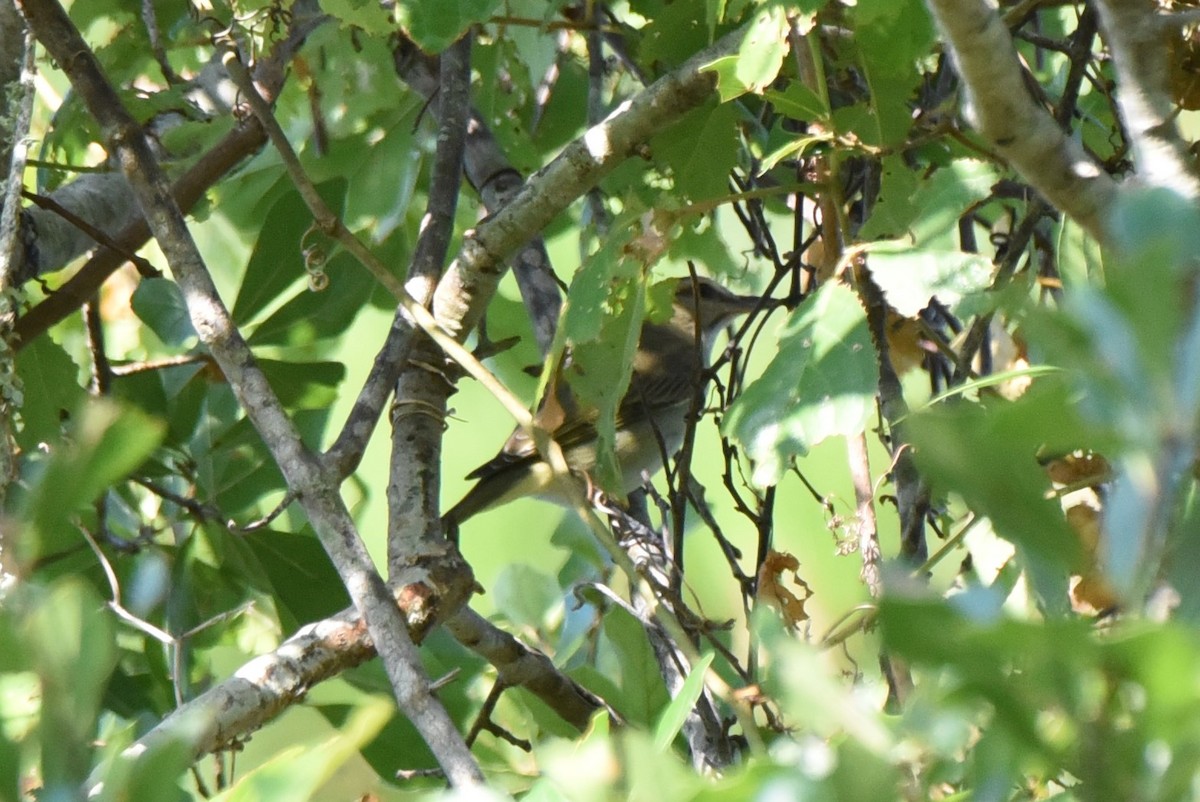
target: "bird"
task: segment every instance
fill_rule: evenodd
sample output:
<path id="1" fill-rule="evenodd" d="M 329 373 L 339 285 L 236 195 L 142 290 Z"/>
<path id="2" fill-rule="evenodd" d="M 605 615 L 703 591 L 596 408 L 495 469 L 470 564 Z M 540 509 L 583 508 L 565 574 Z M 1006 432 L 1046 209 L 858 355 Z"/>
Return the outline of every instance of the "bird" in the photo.
<path id="1" fill-rule="evenodd" d="M 634 356 L 630 385 L 616 412 L 615 453 L 621 468 L 622 489 L 628 494 L 642 485 L 644 473 L 656 473 L 681 446 L 685 433 L 687 416 L 718 333 L 740 315 L 779 303 L 769 298 L 736 295 L 709 278 L 690 275 L 678 281 L 673 295 L 672 316 L 664 322 L 644 321 Z M 494 458 L 475 469 L 465 478 L 478 480 L 462 499 L 442 516 L 443 532 L 456 540 L 459 526 L 470 517 L 519 497 L 533 496 L 563 504 L 570 503 L 556 483 L 552 467 L 538 454 L 530 434 L 518 427 Z M 573 474 L 590 476 L 597 464 L 597 411 L 576 406 L 564 381 L 552 383 L 533 420 L 551 433 Z"/>

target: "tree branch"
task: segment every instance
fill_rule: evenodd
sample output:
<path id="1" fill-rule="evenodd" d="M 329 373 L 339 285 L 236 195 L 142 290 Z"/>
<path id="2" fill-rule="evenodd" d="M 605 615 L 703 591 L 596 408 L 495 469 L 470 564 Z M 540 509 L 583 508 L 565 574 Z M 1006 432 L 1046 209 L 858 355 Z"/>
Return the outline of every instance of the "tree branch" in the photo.
<path id="1" fill-rule="evenodd" d="M 444 709 L 431 693 L 418 654 L 392 596 L 377 573 L 336 488 L 320 462 L 304 445 L 222 302 L 178 207 L 173 201 L 165 174 L 154 158 L 146 138 L 103 75 L 94 56 L 56 0 L 25 0 L 22 6 L 29 26 L 68 76 L 103 131 L 111 152 L 116 156 L 184 294 L 195 329 L 220 366 L 241 404 L 297 496 L 364 620 L 383 661 L 400 708 L 418 728 L 454 786 L 469 787 L 483 783 L 483 775 Z"/>
<path id="2" fill-rule="evenodd" d="M 468 233 L 459 252 L 434 296 L 434 314 L 447 330 L 461 338 L 477 324 L 504 271 L 500 261 L 549 224 L 566 207 L 637 150 L 641 144 L 711 96 L 716 76 L 702 68 L 722 56 L 734 52 L 746 34 L 740 28 L 696 55 L 617 108 L 605 121 L 589 129 L 584 135 L 571 143 L 549 164 L 529 179 L 508 204 L 491 216 L 474 231 Z"/>
<path id="3" fill-rule="evenodd" d="M 510 260 L 541 354 L 547 353 L 551 345 L 561 306 L 560 293 L 541 234 L 536 232 Z M 522 186 L 523 178 L 511 165 L 478 111 L 472 108 L 468 124 L 464 168 L 468 180 L 476 190 L 490 214 L 494 214 L 510 202 Z M 393 53 L 397 73 L 408 86 L 431 102 L 438 91 L 438 82 L 433 60 L 427 57 L 408 39 L 401 37 Z"/>
<path id="4" fill-rule="evenodd" d="M 1116 95 L 1119 109 L 1129 136 L 1136 172 L 1141 180 L 1147 184 L 1169 188 L 1188 198 L 1195 199 L 1200 195 L 1200 181 L 1194 168 L 1194 161 L 1175 124 L 1175 112 L 1168 90 L 1167 52 L 1160 17 L 1155 13 L 1156 5 L 1148 0 L 1097 0 L 1097 4 L 1116 77 Z"/>
<path id="5" fill-rule="evenodd" d="M 510 634 L 496 627 L 471 609 L 465 607 L 445 622 L 445 627 L 461 643 L 491 663 L 498 670 L 498 681 L 509 687 L 522 686 L 549 706 L 557 715 L 580 731 L 585 730 L 591 717 L 596 711 L 608 707 L 604 702 L 558 669 L 546 655 L 532 649 Z"/>
<path id="6" fill-rule="evenodd" d="M 402 365 L 392 417 L 392 447 L 387 490 L 388 507 L 388 575 L 399 579 L 414 556 L 445 545 L 439 514 L 441 448 L 448 398 L 453 386 L 441 366 L 445 357 L 430 339 L 418 334 L 409 360 Z M 469 109 L 471 33 L 441 54 L 437 145 L 425 218 L 413 257 L 407 286 L 422 304 L 429 305 L 441 276 L 449 246 L 463 171 L 462 166 Z"/>
<path id="7" fill-rule="evenodd" d="M 262 727 L 292 705 L 300 703 L 312 687 L 370 659 L 377 654 L 360 615 L 351 607 L 325 619 L 302 627 L 270 653 L 254 658 L 225 680 L 178 708 L 125 750 L 134 755 L 162 742 L 186 738 L 194 760 L 234 744 Z M 546 655 L 529 648 L 465 606 L 445 624 L 460 642 L 494 664 L 504 685 L 524 687 L 575 728 L 584 731 L 594 711 L 607 707 L 603 701 L 559 671 Z M 434 623 L 430 620 L 410 631 L 414 640 L 420 643 Z M 416 600 L 397 597 L 402 608 Z M 103 778 L 93 774 L 88 785 L 93 786 Z M 417 611 L 405 608 L 411 619 Z"/>
<path id="8" fill-rule="evenodd" d="M 967 116 L 979 130 L 1035 189 L 1099 240 L 1106 239 L 1105 224 L 1117 195 L 1117 184 L 1087 154 L 1079 143 L 1067 137 L 1049 113 L 1035 102 L 1026 87 L 1009 31 L 999 16 L 994 3 L 984 0 L 925 0 L 942 32 L 967 93 Z"/>

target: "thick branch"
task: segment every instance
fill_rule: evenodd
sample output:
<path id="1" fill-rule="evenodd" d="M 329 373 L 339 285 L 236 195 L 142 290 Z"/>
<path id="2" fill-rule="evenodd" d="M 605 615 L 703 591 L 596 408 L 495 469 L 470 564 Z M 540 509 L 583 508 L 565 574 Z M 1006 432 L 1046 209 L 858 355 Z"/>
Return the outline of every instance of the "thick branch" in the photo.
<path id="1" fill-rule="evenodd" d="M 967 92 L 969 104 L 968 115 L 974 125 L 989 139 L 1026 181 L 1098 239 L 1106 239 L 1105 226 L 1117 193 L 1117 185 L 1087 154 L 1079 143 L 1069 138 L 1047 111 L 1036 103 L 1027 90 L 1008 28 L 998 16 L 994 2 L 987 0 L 925 0 L 945 38 Z"/>
<path id="2" fill-rule="evenodd" d="M 696 55 L 617 108 L 604 122 L 589 129 L 584 135 L 567 146 L 551 163 L 530 178 L 510 202 L 466 237 L 460 251 L 435 294 L 434 311 L 439 323 L 461 338 L 477 324 L 503 272 L 501 260 L 525 243 L 534 232 L 540 231 L 577 198 L 638 149 L 642 143 L 712 96 L 716 77 L 702 67 L 735 51 L 745 34 L 739 29 Z"/>
<path id="3" fill-rule="evenodd" d="M 468 122 L 464 169 L 468 180 L 479 194 L 487 211 L 493 215 L 514 197 L 523 183 L 523 177 L 511 165 L 478 111 L 472 108 Z M 541 353 L 547 353 L 552 343 L 561 305 L 560 294 L 543 241 L 536 233 L 510 260 Z M 408 86 L 432 103 L 438 90 L 438 80 L 433 60 L 427 57 L 409 40 L 401 38 L 393 52 L 397 73 Z"/>
<path id="4" fill-rule="evenodd" d="M 360 616 L 352 607 L 326 619 L 304 626 L 272 652 L 259 656 L 239 668 L 234 675 L 177 709 L 127 749 L 127 754 L 138 754 L 162 742 L 188 737 L 188 746 L 194 759 L 227 747 L 257 731 L 290 706 L 301 702 L 312 687 L 374 657 L 376 652 Z M 506 687 L 523 687 L 547 705 L 565 721 L 582 731 L 595 711 L 606 708 L 603 701 L 559 671 L 547 656 L 530 648 L 465 607 L 445 624 L 461 642 L 497 667 L 499 679 Z M 412 630 L 412 638 L 421 641 L 433 622 Z M 89 787 L 103 778 L 92 775 Z M 202 723 L 193 731 L 190 722 Z M 405 607 L 412 618 L 414 609 Z M 404 608 L 406 599 L 397 599 Z"/>
<path id="5" fill-rule="evenodd" d="M 1151 185 L 1169 188 L 1190 199 L 1200 197 L 1200 184 L 1193 166 L 1194 162 L 1175 124 L 1175 115 L 1168 89 L 1167 53 L 1161 19 L 1155 12 L 1156 4 L 1150 0 L 1098 0 L 1104 33 L 1117 77 L 1116 93 L 1118 105 L 1130 140 L 1136 171 L 1141 180 Z"/>
<path id="6" fill-rule="evenodd" d="M 172 199 L 166 176 L 155 160 L 145 137 L 101 72 L 95 57 L 56 0 L 27 0 L 22 7 L 31 28 L 66 73 L 103 130 L 111 152 L 116 156 L 183 292 L 196 331 L 214 357 L 304 509 L 367 626 L 381 656 L 400 708 L 419 730 L 454 785 L 467 787 L 483 783 L 482 774 L 443 708 L 432 695 L 404 621 L 382 579 L 378 576 L 345 506 L 319 460 L 306 449 L 221 300 L 180 211 Z"/>
<path id="7" fill-rule="evenodd" d="M 120 217 L 103 221 L 124 226 L 111 237 L 121 252 L 98 246 L 83 267 L 54 293 L 23 316 L 15 326 L 18 349 L 79 309 L 126 260 L 124 253 L 135 252 L 150 238 L 149 228 L 135 207 Z M 196 161 L 173 185 L 172 194 L 182 210 L 189 211 L 210 187 L 266 142 L 265 133 L 256 120 L 250 119 L 241 123 Z M 311 0 L 299 0 L 292 6 L 292 23 L 287 37 L 276 44 L 270 55 L 255 67 L 255 81 L 267 99 L 274 98 L 282 86 L 285 75 L 284 67 L 309 34 L 322 20 Z M 122 175 L 112 174 L 77 180 L 51 197 L 96 225 L 94 206 L 114 206 L 114 196 L 129 196 L 129 187 Z M 90 246 L 90 237 L 82 247 L 70 246 L 56 255 L 45 253 L 46 225 L 66 226 L 72 238 L 82 236 L 76 229 L 53 215 L 53 223 L 38 220 L 39 210 L 27 209 L 24 214 L 26 225 L 36 228 L 34 240 L 36 253 L 26 253 L 23 278 L 61 267 L 63 262 Z M 215 59 L 201 71 L 196 81 L 208 97 L 222 97 L 229 79 L 219 61 Z M 114 231 L 106 225 L 98 225 L 103 230 Z"/>
<path id="8" fill-rule="evenodd" d="M 464 607 L 459 613 L 445 622 L 445 626 L 458 641 L 491 663 L 498 670 L 498 681 L 508 687 L 521 686 L 544 702 L 559 716 L 581 732 L 587 727 L 590 717 L 598 710 L 606 708 L 604 702 L 560 671 L 547 656 L 528 647 L 512 635 L 497 628 L 473 610 Z"/>
<path id="9" fill-rule="evenodd" d="M 439 510 L 441 451 L 447 404 L 452 385 L 438 365 L 443 359 L 434 342 L 418 334 L 411 359 L 401 369 L 392 419 L 392 446 L 387 494 L 389 508 L 388 531 L 388 555 L 389 575 L 398 579 L 413 555 L 423 553 L 443 540 Z M 449 246 L 462 176 L 462 167 L 469 106 L 471 41 L 468 34 L 440 56 L 439 130 L 426 215 L 413 258 L 407 286 L 421 303 L 428 305 L 441 276 Z"/>

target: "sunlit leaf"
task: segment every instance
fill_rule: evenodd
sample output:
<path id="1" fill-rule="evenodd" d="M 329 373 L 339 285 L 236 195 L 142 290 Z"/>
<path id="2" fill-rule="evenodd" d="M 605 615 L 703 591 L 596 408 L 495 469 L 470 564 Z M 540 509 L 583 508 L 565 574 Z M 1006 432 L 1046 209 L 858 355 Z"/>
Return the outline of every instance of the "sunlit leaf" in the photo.
<path id="1" fill-rule="evenodd" d="M 964 296 L 982 291 L 991 283 L 994 267 L 991 260 L 978 254 L 955 251 L 939 251 L 915 248 L 903 241 L 879 243 L 869 249 L 869 261 L 872 277 L 883 290 L 889 305 L 905 317 L 915 317 L 934 298 L 953 310 Z"/>
<path id="2" fill-rule="evenodd" d="M 667 749 L 681 730 L 688 715 L 704 690 L 704 678 L 715 657 L 715 653 L 709 652 L 702 656 L 691 669 L 676 695 L 660 715 L 654 731 L 654 747 L 660 751 Z"/>
<path id="3" fill-rule="evenodd" d="M 422 49 L 431 54 L 440 53 L 460 38 L 471 25 L 487 20 L 500 5 L 500 0 L 452 0 L 448 2 L 429 3 L 422 0 L 403 0 L 396 6 L 396 14 L 401 26 Z"/>
<path id="4" fill-rule="evenodd" d="M 877 367 L 865 313 L 852 290 L 831 281 L 792 313 L 780 336 L 778 353 L 759 379 L 750 384 L 730 408 L 722 427 L 741 444 L 754 463 L 753 481 L 763 487 L 776 484 L 795 458 L 830 436 L 861 433 L 874 407 Z"/>

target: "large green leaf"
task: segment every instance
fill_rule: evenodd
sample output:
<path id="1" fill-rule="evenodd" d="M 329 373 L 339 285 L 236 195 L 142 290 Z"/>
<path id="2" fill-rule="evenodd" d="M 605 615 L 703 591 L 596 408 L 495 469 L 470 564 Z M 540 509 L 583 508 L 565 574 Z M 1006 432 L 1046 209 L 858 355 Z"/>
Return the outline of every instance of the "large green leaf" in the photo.
<path id="1" fill-rule="evenodd" d="M 85 394 L 80 385 L 80 369 L 63 348 L 48 337 L 43 336 L 36 339 L 20 351 L 16 360 L 16 371 L 22 387 L 23 399 L 21 414 L 23 426 L 17 433 L 17 443 L 27 451 L 35 450 L 38 444 L 56 442 L 61 435 L 64 420 Z"/>
<path id="2" fill-rule="evenodd" d="M 366 305 L 377 285 L 371 275 L 348 254 L 342 253 L 334 257 L 324 269 L 330 284 L 318 293 L 306 287 L 300 290 L 287 302 L 256 327 L 249 339 L 251 346 L 274 345 L 306 345 L 316 340 L 335 336 L 342 333 L 353 324 L 357 312 Z"/>
<path id="3" fill-rule="evenodd" d="M 267 213 L 257 241 L 248 263 L 232 312 L 235 322 L 241 324 L 250 321 L 265 308 L 273 303 L 284 290 L 305 276 L 303 248 L 314 245 L 328 250 L 332 246 L 323 235 L 311 234 L 305 240 L 305 235 L 313 223 L 313 218 L 298 192 L 291 191 L 277 200 Z M 343 177 L 324 182 L 317 187 L 319 194 L 335 215 L 340 215 L 344 205 L 347 182 Z"/>
<path id="4" fill-rule="evenodd" d="M 918 63 L 925 58 L 933 38 L 933 26 L 923 3 L 918 0 L 860 0 L 852 11 L 855 27 L 855 35 L 860 44 L 856 52 L 870 89 L 870 105 L 873 113 L 852 131 L 862 140 L 878 146 L 889 146 L 903 141 L 912 125 L 912 99 L 921 75 Z"/>
<path id="5" fill-rule="evenodd" d="M 70 424 L 68 441 L 53 452 L 45 471 L 40 477 L 29 501 L 31 517 L 40 531 L 50 531 L 66 518 L 91 502 L 110 486 L 124 478 L 150 455 L 161 439 L 165 425 L 135 409 L 123 407 L 109 401 L 96 399 L 84 404 Z"/>
<path id="6" fill-rule="evenodd" d="M 668 168 L 678 190 L 694 201 L 728 194 L 728 172 L 736 165 L 737 153 L 736 110 L 729 104 L 713 105 L 694 110 L 660 133 L 651 140 L 651 149 L 659 163 Z"/>
<path id="7" fill-rule="evenodd" d="M 265 592 L 271 592 L 289 615 L 284 624 L 292 627 L 327 617 L 349 605 L 349 598 L 339 577 L 320 542 L 313 534 L 261 531 L 241 541 L 256 558 L 259 565 L 270 581 L 269 587 L 260 588 Z"/>
<path id="8" fill-rule="evenodd" d="M 903 240 L 882 243 L 869 249 L 869 263 L 872 276 L 884 292 L 889 305 L 905 317 L 915 317 L 934 297 L 953 310 L 963 298 L 982 291 L 990 285 L 994 271 L 993 261 L 978 254 L 957 251 L 919 250 Z"/>
<path id="9" fill-rule="evenodd" d="M 196 335 L 181 291 L 176 283 L 166 278 L 148 278 L 142 280 L 133 294 L 131 305 L 136 315 L 166 344 L 172 346 L 180 346 Z"/>
<path id="10" fill-rule="evenodd" d="M 780 334 L 778 352 L 760 378 L 752 382 L 730 408 L 722 429 L 741 444 L 755 464 L 751 480 L 762 488 L 777 483 L 794 459 L 828 437 L 861 433 L 873 410 L 878 371 L 865 313 L 852 290 L 830 281 L 794 311 Z"/>
<path id="11" fill-rule="evenodd" d="M 626 225 L 623 235 L 610 237 L 581 267 L 571 285 L 557 335 L 560 350 L 569 345 L 571 358 L 562 373 L 581 408 L 597 410 L 598 460 L 594 479 L 609 492 L 621 492 L 620 470 L 614 451 L 616 440 L 615 415 L 629 385 L 647 300 L 646 278 L 641 261 L 628 257 L 625 251 L 638 226 Z"/>
<path id="12" fill-rule="evenodd" d="M 629 722 L 648 726 L 654 721 L 669 698 L 652 649 L 647 639 L 643 625 L 621 608 L 613 608 L 604 615 L 602 629 L 608 649 L 601 659 L 599 667 L 604 674 L 619 679 L 620 697 L 608 699 Z"/>
<path id="13" fill-rule="evenodd" d="M 440 53 L 460 38 L 472 25 L 486 21 L 501 4 L 500 0 L 446 0 L 442 2 L 431 3 L 424 0 L 403 0 L 396 5 L 396 13 L 400 24 L 418 46 L 428 53 Z"/>

